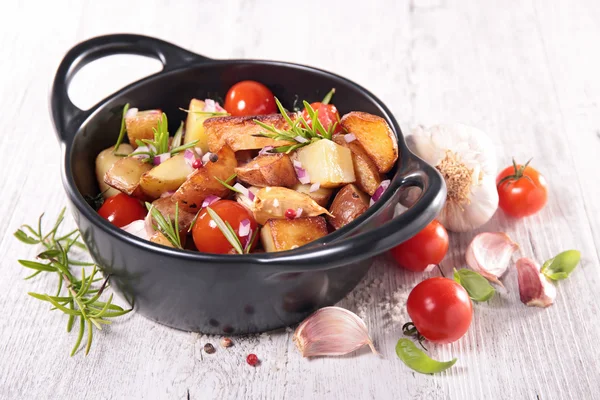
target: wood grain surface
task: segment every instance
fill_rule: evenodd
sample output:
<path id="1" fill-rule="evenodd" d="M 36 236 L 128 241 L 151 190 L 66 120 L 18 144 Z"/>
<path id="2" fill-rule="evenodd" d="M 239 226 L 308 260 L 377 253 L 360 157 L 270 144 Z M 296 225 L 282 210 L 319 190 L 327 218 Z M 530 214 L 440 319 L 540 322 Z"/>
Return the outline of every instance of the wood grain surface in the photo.
<path id="1" fill-rule="evenodd" d="M 46 1 L 6 2 L 1 26 L 0 99 L 0 188 L 0 399 L 577 399 L 596 399 L 600 390 L 600 318 L 597 297 L 599 292 L 600 194 L 597 163 L 600 152 L 600 58 L 598 54 L 600 3 L 594 0 L 496 0 L 431 0 L 360 2 L 308 0 L 293 4 L 264 0 L 230 1 Z M 274 59 L 308 64 L 336 72 L 367 87 L 389 105 L 406 133 L 419 123 L 462 122 L 479 127 L 493 138 L 501 165 L 509 165 L 512 155 L 522 162 L 530 157 L 551 183 L 547 208 L 522 222 L 508 219 L 499 212 L 481 231 L 505 231 L 521 246 L 521 254 L 542 261 L 567 248 L 582 250 L 582 263 L 568 280 L 559 283 L 556 303 L 547 309 L 529 308 L 520 303 L 515 269 L 510 269 L 504 279 L 506 287 L 488 304 L 476 304 L 473 323 L 466 337 L 451 345 L 430 346 L 433 357 L 444 360 L 458 356 L 456 367 L 436 376 L 414 374 L 395 357 L 394 347 L 405 321 L 405 296 L 423 276 L 399 271 L 385 255 L 378 258 L 367 278 L 340 304 L 363 315 L 382 357 L 373 356 L 365 349 L 351 356 L 303 360 L 291 341 L 292 329 L 235 339 L 231 349 L 218 347 L 219 338 L 172 330 L 132 314 L 97 334 L 90 355 L 68 356 L 76 334 L 65 334 L 66 318 L 25 293 L 50 291 L 56 283 L 49 277 L 23 281 L 27 273 L 15 260 L 35 257 L 36 249 L 16 241 L 11 234 L 23 223 L 32 223 L 44 211 L 50 221 L 66 203 L 60 176 L 60 152 L 49 117 L 47 99 L 50 82 L 63 54 L 77 42 L 100 34 L 130 32 L 156 36 L 210 57 Z M 70 96 L 86 109 L 121 86 L 161 68 L 156 62 L 127 56 L 100 60 L 83 69 L 73 82 Z M 464 265 L 464 251 L 476 232 L 451 235 L 451 251 L 441 266 L 446 272 Z M 263 361 L 257 369 L 246 365 L 244 357 L 252 351 Z M 206 342 L 214 343 L 218 351 L 210 356 L 201 350 Z"/>

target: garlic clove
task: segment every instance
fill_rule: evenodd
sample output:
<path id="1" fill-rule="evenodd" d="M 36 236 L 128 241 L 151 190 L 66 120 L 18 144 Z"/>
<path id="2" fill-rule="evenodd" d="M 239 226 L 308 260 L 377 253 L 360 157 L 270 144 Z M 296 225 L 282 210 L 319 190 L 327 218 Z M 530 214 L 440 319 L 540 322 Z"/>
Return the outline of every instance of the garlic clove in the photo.
<path id="1" fill-rule="evenodd" d="M 528 258 L 522 258 L 517 261 L 516 265 L 518 276 L 518 281 L 521 301 L 528 306 L 547 307 L 552 304 L 556 296 L 556 289 L 545 276 L 540 273 L 540 266 L 534 261 Z"/>
<path id="2" fill-rule="evenodd" d="M 483 276 L 490 281 L 503 287 L 499 279 L 507 270 L 513 253 L 519 249 L 519 245 L 512 241 L 507 234 L 500 232 L 487 232 L 476 235 L 469 245 L 466 252 L 466 261 L 469 267 Z"/>
<path id="3" fill-rule="evenodd" d="M 294 333 L 293 340 L 303 357 L 326 356 L 336 356 L 348 354 L 366 345 L 370 347 L 373 353 L 378 354 L 369 336 L 366 324 L 355 314 L 348 310 L 338 307 L 326 307 L 318 310 L 302 322 Z"/>

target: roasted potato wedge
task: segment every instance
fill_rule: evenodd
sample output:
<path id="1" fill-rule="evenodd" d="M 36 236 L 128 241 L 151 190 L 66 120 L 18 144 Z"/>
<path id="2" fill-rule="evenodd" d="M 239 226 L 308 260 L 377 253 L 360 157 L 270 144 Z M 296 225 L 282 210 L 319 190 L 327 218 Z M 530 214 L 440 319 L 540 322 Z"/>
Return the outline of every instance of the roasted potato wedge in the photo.
<path id="1" fill-rule="evenodd" d="M 173 200 L 171 195 L 170 197 L 164 197 L 154 200 L 152 204 L 165 218 L 168 217 L 173 221 L 175 217 L 176 204 Z M 183 209 L 180 204 L 178 213 L 179 217 L 178 223 L 180 231 L 184 233 L 188 231 L 190 226 L 192 222 L 195 217 L 196 213 L 189 212 Z M 153 223 L 156 224 L 156 221 L 153 220 Z"/>
<path id="2" fill-rule="evenodd" d="M 175 248 L 175 247 L 167 238 L 162 232 L 158 231 L 150 237 L 150 241 L 153 243 L 159 244 L 165 246 Z"/>
<path id="3" fill-rule="evenodd" d="M 114 146 L 112 146 L 99 153 L 96 158 L 95 165 L 96 176 L 100 190 L 104 199 L 114 196 L 120 192 L 116 189 L 112 188 L 104 182 L 104 177 L 107 171 L 119 160 L 124 157 L 113 155 Z M 133 148 L 128 144 L 121 144 L 118 153 L 127 155 L 133 152 Z"/>
<path id="4" fill-rule="evenodd" d="M 261 230 L 260 236 L 265 251 L 270 252 L 284 251 L 296 248 L 307 244 L 328 234 L 326 223 L 324 218 L 319 216 L 307 217 L 293 219 L 289 220 L 285 219 L 274 219 L 268 220 Z"/>
<path id="5" fill-rule="evenodd" d="M 296 191 L 307 195 L 313 199 L 317 204 L 323 207 L 327 207 L 332 194 L 334 190 L 329 188 L 320 188 L 314 192 L 310 192 L 311 184 L 301 184 L 299 183 L 292 188 Z"/>
<path id="6" fill-rule="evenodd" d="M 341 117 L 341 125 L 346 131 L 355 135 L 357 141 L 362 147 L 377 167 L 380 173 L 385 173 L 391 170 L 398 157 L 398 149 L 397 140 L 395 135 L 385 120 L 378 116 L 362 112 L 351 112 Z"/>
<path id="7" fill-rule="evenodd" d="M 372 196 L 382 181 L 382 175 L 379 171 L 377 166 L 371 159 L 359 143 L 354 142 L 347 143 L 343 135 L 337 135 L 333 137 L 334 142 L 342 146 L 349 148 L 352 154 L 352 158 L 356 180 L 356 185 L 362 190 Z"/>
<path id="8" fill-rule="evenodd" d="M 354 185 L 350 184 L 345 186 L 339 191 L 334 199 L 330 208 L 330 212 L 335 218 L 327 217 L 328 221 L 336 230 L 351 222 L 363 213 L 369 208 L 369 197 Z"/>
<path id="9" fill-rule="evenodd" d="M 200 147 L 205 154 L 208 150 L 208 140 L 204 126 L 204 121 L 205 121 L 212 116 L 209 114 L 202 114 L 196 112 L 204 110 L 205 102 L 197 99 L 192 99 L 189 105 L 189 110 L 185 126 L 185 133 L 184 144 L 199 140 L 195 147 Z"/>
<path id="10" fill-rule="evenodd" d="M 255 219 L 259 224 L 264 225 L 268 219 L 284 219 L 286 210 L 291 209 L 295 210 L 302 209 L 302 216 L 309 217 L 325 214 L 330 215 L 327 209 L 320 206 L 306 194 L 300 193 L 294 190 L 281 187 L 268 187 L 260 189 L 256 192 L 252 210 L 254 214 Z"/>
<path id="11" fill-rule="evenodd" d="M 122 192 L 134 197 L 141 198 L 145 198 L 144 193 L 140 186 L 140 181 L 143 174 L 151 169 L 152 165 L 143 161 L 135 157 L 124 157 L 114 163 L 112 167 L 107 171 L 104 177 L 104 182 L 108 185 Z"/>
<path id="12" fill-rule="evenodd" d="M 207 196 L 212 195 L 220 197 L 226 197 L 230 191 L 214 178 L 215 177 L 224 181 L 234 174 L 237 163 L 234 153 L 227 145 L 217 152 L 218 160 L 215 162 L 210 161 L 202 167 L 194 171 L 172 196 L 173 201 L 178 202 L 181 209 L 194 213 L 199 210 L 203 201 Z"/>
<path id="13" fill-rule="evenodd" d="M 241 167 L 235 169 L 238 180 L 253 186 L 264 187 L 270 186 L 287 187 L 291 187 L 298 183 L 295 170 L 290 157 L 286 154 L 279 153 L 277 154 L 270 154 L 260 155 L 248 163 Z"/>
<path id="14" fill-rule="evenodd" d="M 153 129 L 158 127 L 157 126 L 162 117 L 162 110 L 147 110 L 145 111 L 139 111 L 133 115 L 125 118 L 125 121 L 128 139 L 131 146 L 135 149 L 137 148 L 136 140 L 149 139 L 154 138 L 154 134 Z"/>
<path id="15" fill-rule="evenodd" d="M 311 183 L 319 183 L 322 188 L 336 188 L 355 181 L 355 177 L 351 151 L 344 147 L 337 144 L 330 140 L 323 139 L 310 144 L 297 150 L 297 157 L 308 174 Z"/>
<path id="16" fill-rule="evenodd" d="M 141 176 L 140 185 L 144 193 L 150 198 L 154 199 L 160 197 L 163 193 L 176 190 L 185 182 L 187 178 L 195 169 L 186 162 L 182 152 L 168 159 L 145 173 Z"/>
<path id="17" fill-rule="evenodd" d="M 256 119 L 268 125 L 272 125 L 279 129 L 288 129 L 289 126 L 282 115 L 278 114 L 271 114 L 265 115 L 245 117 L 236 117 L 230 116 L 209 118 L 204 123 L 204 127 L 208 142 L 208 147 L 211 152 L 216 152 L 226 144 L 235 152 L 242 150 L 255 149 L 260 149 L 266 146 L 272 146 L 276 147 L 285 145 L 294 144 L 286 141 L 254 136 L 252 136 L 266 131 L 253 121 Z M 288 114 L 293 121 L 296 117 L 296 114 Z"/>

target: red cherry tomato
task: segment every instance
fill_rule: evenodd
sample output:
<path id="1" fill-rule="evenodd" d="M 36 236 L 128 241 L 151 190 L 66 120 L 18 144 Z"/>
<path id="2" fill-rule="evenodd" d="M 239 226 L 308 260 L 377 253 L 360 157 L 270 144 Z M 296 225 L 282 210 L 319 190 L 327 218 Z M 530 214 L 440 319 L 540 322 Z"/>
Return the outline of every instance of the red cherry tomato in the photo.
<path id="1" fill-rule="evenodd" d="M 446 254 L 449 246 L 449 240 L 447 230 L 436 220 L 433 221 L 413 237 L 390 250 L 392 255 L 399 265 L 409 270 L 417 272 L 423 271 L 431 264 L 438 264 L 442 261 Z"/>
<path id="2" fill-rule="evenodd" d="M 340 117 L 336 107 L 332 104 L 324 104 L 320 102 L 315 102 L 310 105 L 313 110 L 318 112 L 318 119 L 324 127 L 326 131 L 329 131 L 334 124 L 338 123 L 332 133 L 338 133 L 342 131 L 342 127 L 339 123 Z M 302 112 L 302 116 L 308 123 L 312 128 L 312 121 L 306 109 Z"/>
<path id="3" fill-rule="evenodd" d="M 118 227 L 123 227 L 136 220 L 144 219 L 147 215 L 147 211 L 140 201 L 123 193 L 120 193 L 105 200 L 103 204 L 98 211 L 99 215 Z"/>
<path id="4" fill-rule="evenodd" d="M 407 311 L 413 323 L 421 335 L 431 342 L 444 344 L 453 342 L 459 339 L 467 332 L 472 320 L 472 304 L 466 291 L 461 285 L 451 279 L 440 277 L 434 277 L 419 283 L 411 292 L 407 300 Z"/>
<path id="5" fill-rule="evenodd" d="M 193 240 L 198 251 L 207 253 L 224 254 L 235 252 L 233 247 L 212 219 L 205 207 L 199 214 L 192 230 Z M 224 222 L 229 222 L 239 239 L 244 248 L 249 237 L 257 228 L 257 224 L 252 215 L 246 208 L 234 201 L 228 200 L 220 200 L 208 206 L 219 215 Z M 248 237 L 239 237 L 239 230 L 240 222 L 246 219 L 249 219 L 251 232 Z"/>
<path id="6" fill-rule="evenodd" d="M 277 109 L 273 93 L 264 85 L 258 82 L 248 80 L 239 82 L 232 86 L 229 90 L 226 96 L 224 107 L 227 112 L 233 116 L 248 116 L 277 113 Z"/>
<path id="7" fill-rule="evenodd" d="M 526 164 L 523 166 L 515 164 L 504 169 L 497 177 L 497 185 L 499 197 L 499 207 L 507 214 L 516 218 L 520 218 L 532 215 L 541 210 L 547 202 L 547 184 L 545 178 L 538 171 Z"/>

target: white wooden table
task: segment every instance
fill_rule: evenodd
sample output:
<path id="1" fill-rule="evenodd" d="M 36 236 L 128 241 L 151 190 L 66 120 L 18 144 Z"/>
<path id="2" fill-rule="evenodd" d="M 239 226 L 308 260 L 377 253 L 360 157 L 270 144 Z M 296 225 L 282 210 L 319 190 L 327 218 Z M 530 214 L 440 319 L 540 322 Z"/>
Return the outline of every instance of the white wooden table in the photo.
<path id="1" fill-rule="evenodd" d="M 600 192 L 597 175 L 600 150 L 600 58 L 598 54 L 600 3 L 594 0 L 496 0 L 429 0 L 364 2 L 304 1 L 288 7 L 276 1 L 162 2 L 157 0 L 131 1 L 58 1 L 44 2 L 5 2 L 1 29 L 0 98 L 0 188 L 0 398 L 5 399 L 163 399 L 260 399 L 432 399 L 596 399 L 600 388 L 600 314 L 599 306 Z M 217 338 L 172 330 L 133 314 L 96 335 L 91 355 L 68 356 L 76 334 L 65 334 L 66 318 L 26 295 L 27 291 L 50 291 L 56 283 L 48 277 L 24 282 L 27 273 L 15 260 L 34 257 L 36 249 L 18 243 L 11 234 L 23 223 L 32 223 L 42 211 L 53 217 L 66 202 L 60 179 L 60 151 L 49 119 L 47 100 L 49 84 L 62 55 L 74 44 L 89 37 L 114 32 L 132 32 L 156 36 L 211 57 L 277 59 L 313 65 L 339 73 L 369 88 L 390 106 L 405 131 L 418 124 L 460 121 L 486 130 L 496 143 L 500 164 L 509 164 L 512 156 L 522 161 L 530 157 L 551 183 L 548 207 L 534 217 L 513 223 L 500 213 L 481 230 L 506 232 L 521 245 L 521 254 L 542 261 L 565 249 L 578 248 L 584 257 L 573 276 L 559 284 L 556 304 L 547 309 L 527 308 L 519 301 L 515 269 L 511 269 L 504 280 L 507 288 L 487 304 L 477 305 L 472 326 L 465 337 L 453 345 L 431 346 L 432 356 L 441 359 L 459 358 L 455 367 L 434 377 L 413 373 L 396 358 L 393 347 L 400 336 L 405 297 L 422 276 L 401 272 L 384 256 L 378 259 L 365 281 L 340 304 L 364 315 L 382 358 L 363 352 L 346 357 L 303 360 L 291 341 L 291 330 L 236 339 L 232 349 L 220 349 Z M 132 80 L 158 70 L 158 63 L 135 57 L 118 57 L 91 64 L 76 77 L 71 95 L 77 104 L 87 107 Z M 451 235 L 451 251 L 441 266 L 447 271 L 464 265 L 464 249 L 475 233 Z M 252 351 L 263 361 L 259 368 L 248 367 L 243 359 Z M 217 353 L 209 356 L 201 350 L 208 340 L 217 346 Z"/>

